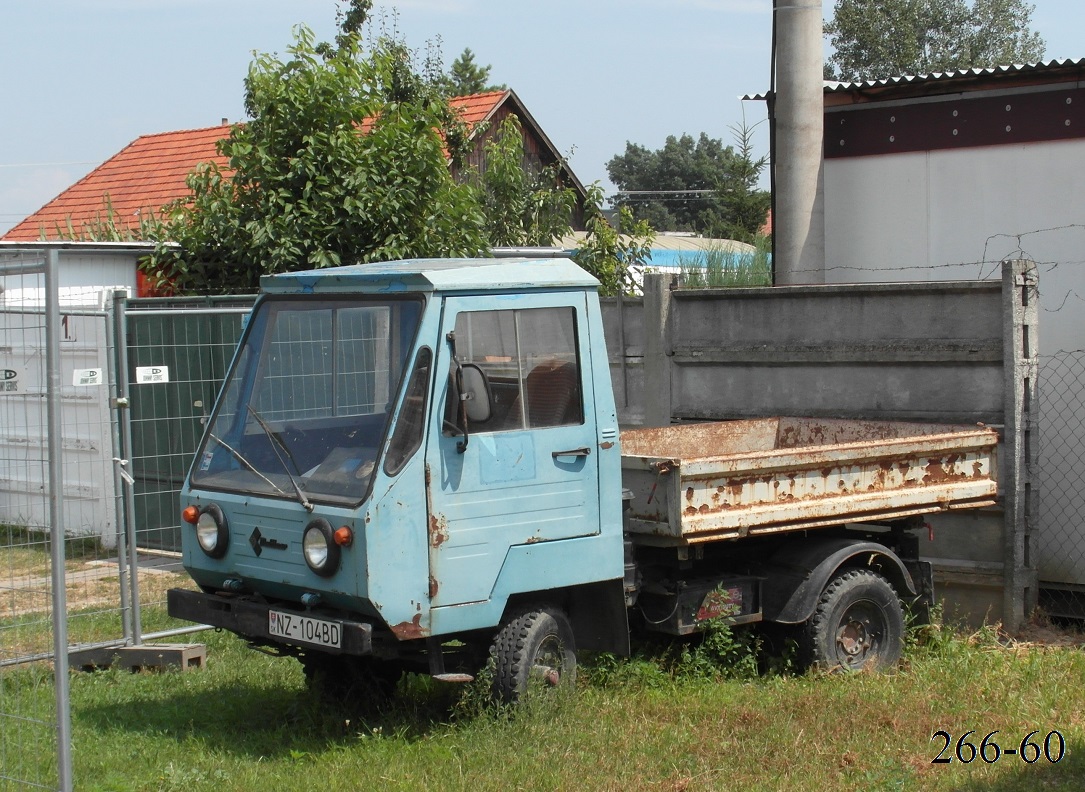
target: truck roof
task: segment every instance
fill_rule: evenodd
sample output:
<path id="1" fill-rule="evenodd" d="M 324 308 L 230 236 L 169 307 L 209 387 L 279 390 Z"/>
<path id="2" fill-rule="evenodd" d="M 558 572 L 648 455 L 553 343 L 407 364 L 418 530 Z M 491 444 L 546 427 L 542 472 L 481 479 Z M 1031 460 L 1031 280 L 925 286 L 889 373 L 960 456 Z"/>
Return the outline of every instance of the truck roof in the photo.
<path id="1" fill-rule="evenodd" d="M 366 292 L 433 291 L 437 292 L 513 290 L 545 290 L 575 288 L 597 288 L 598 281 L 568 258 L 450 258 L 446 259 L 416 259 L 351 265 L 260 277 L 260 284 L 262 292 L 278 294 L 307 294 L 317 292 Z"/>

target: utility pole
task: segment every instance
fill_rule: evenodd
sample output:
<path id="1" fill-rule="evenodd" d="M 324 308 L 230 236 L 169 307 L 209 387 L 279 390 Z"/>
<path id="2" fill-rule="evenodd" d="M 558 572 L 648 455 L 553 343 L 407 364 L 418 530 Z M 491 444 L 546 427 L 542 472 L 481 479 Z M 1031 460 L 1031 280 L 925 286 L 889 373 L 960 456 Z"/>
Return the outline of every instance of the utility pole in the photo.
<path id="1" fill-rule="evenodd" d="M 775 176 L 775 211 L 773 219 L 775 284 L 779 285 L 824 283 L 825 279 L 825 249 L 822 168 L 824 101 L 823 74 L 823 28 L 821 0 L 775 0 L 776 48 L 774 54 L 775 85 L 774 108 L 776 146 L 773 165 Z"/>

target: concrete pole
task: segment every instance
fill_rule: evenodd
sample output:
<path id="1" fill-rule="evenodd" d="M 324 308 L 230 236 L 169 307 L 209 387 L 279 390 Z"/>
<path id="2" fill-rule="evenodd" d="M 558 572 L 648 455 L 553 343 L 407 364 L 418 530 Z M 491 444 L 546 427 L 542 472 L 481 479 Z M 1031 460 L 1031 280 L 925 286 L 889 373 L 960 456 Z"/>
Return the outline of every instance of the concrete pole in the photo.
<path id="1" fill-rule="evenodd" d="M 774 163 L 776 192 L 773 225 L 775 240 L 775 272 L 777 285 L 823 283 L 825 279 L 825 248 L 822 168 L 824 99 L 823 94 L 823 25 L 821 0 L 776 0 L 777 46 L 775 57 L 776 82 L 775 93 L 776 159 Z"/>

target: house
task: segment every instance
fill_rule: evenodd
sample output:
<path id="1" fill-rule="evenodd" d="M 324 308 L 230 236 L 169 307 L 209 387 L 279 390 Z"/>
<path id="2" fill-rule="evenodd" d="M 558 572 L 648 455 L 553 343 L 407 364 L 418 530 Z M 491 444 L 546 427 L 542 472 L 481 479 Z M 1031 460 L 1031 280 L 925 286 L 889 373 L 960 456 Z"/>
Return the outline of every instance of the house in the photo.
<path id="1" fill-rule="evenodd" d="M 226 158 L 217 152 L 217 143 L 228 136 L 231 126 L 224 120 L 219 126 L 146 135 L 140 137 L 7 232 L 1 239 L 8 241 L 34 241 L 95 235 L 102 225 L 112 223 L 140 239 L 140 221 L 172 201 L 187 195 L 186 177 L 199 163 L 214 162 L 223 168 L 227 166 Z M 581 206 L 586 194 L 584 186 L 568 167 L 560 153 L 512 90 L 504 90 L 450 99 L 450 104 L 460 113 L 470 129 L 473 146 L 465 165 L 482 170 L 485 166 L 485 145 L 508 116 L 515 115 L 521 123 L 524 138 L 525 164 L 537 169 L 558 163 L 565 182 L 575 190 Z"/>
<path id="2" fill-rule="evenodd" d="M 824 150 L 825 282 L 868 282 L 998 279 L 1003 258 L 1029 258 L 1039 264 L 1039 339 L 1029 339 L 1039 351 L 1039 410 L 1033 434 L 1038 450 L 1039 525 L 1033 525 L 1040 603 L 1050 614 L 1085 617 L 1085 405 L 1085 270 L 1082 252 L 1085 245 L 1085 149 L 1085 61 L 1066 60 L 826 86 L 824 97 Z"/>

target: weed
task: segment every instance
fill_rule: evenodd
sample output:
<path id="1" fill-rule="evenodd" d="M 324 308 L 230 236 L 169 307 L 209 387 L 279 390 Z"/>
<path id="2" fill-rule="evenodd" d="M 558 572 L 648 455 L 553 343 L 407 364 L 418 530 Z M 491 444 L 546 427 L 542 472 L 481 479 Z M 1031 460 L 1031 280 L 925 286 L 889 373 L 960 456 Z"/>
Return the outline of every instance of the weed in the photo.
<path id="1" fill-rule="evenodd" d="M 755 241 L 755 251 L 748 253 L 716 244 L 694 254 L 679 256 L 680 278 L 681 289 L 732 288 L 767 286 L 772 285 L 771 262 L 771 241 L 769 237 L 759 236 Z"/>

